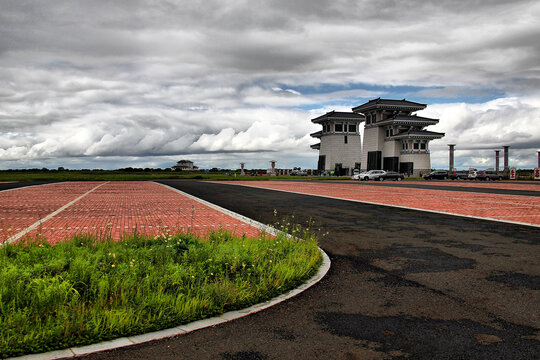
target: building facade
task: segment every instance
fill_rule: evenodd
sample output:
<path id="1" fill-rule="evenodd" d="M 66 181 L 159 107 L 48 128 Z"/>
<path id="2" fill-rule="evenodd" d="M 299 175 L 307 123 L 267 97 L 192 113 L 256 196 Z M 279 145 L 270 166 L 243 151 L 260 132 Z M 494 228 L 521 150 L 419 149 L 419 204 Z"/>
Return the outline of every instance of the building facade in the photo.
<path id="1" fill-rule="evenodd" d="M 319 157 L 317 169 L 320 173 L 333 171 L 339 175 L 343 175 L 350 174 L 355 167 L 359 169 L 361 156 L 361 144 L 360 125 L 365 119 L 363 115 L 354 113 L 332 111 L 311 120 L 314 123 L 322 125 L 323 130 L 310 134 L 312 137 L 320 139 L 320 142 L 311 146 L 311 148 L 319 150 Z"/>
<path id="2" fill-rule="evenodd" d="M 430 171 L 430 161 L 429 142 L 434 139 L 442 138 L 444 133 L 433 132 L 424 129 L 428 126 L 437 124 L 439 120 L 415 115 L 414 112 L 425 109 L 427 105 L 405 100 L 382 99 L 378 97 L 352 109 L 358 121 L 364 123 L 363 146 L 361 151 L 355 151 L 354 166 L 362 171 L 373 170 L 384 170 L 400 172 L 412 176 L 418 176 Z M 325 124 L 337 116 L 330 116 L 331 112 L 312 120 L 312 122 L 322 124 L 324 130 L 310 135 L 321 138 L 321 142 L 311 146 L 315 149 L 319 149 L 319 170 L 322 156 L 326 157 L 325 170 L 333 167 L 337 168 L 340 163 L 350 164 L 350 153 L 346 151 L 340 146 L 335 145 L 336 141 L 326 140 Z M 339 113 L 342 118 L 352 117 L 350 113 Z"/>
<path id="3" fill-rule="evenodd" d="M 188 160 L 179 160 L 176 165 L 172 167 L 172 169 L 177 170 L 187 171 L 192 170 L 198 170 L 198 167 L 193 165 L 195 164 L 192 161 Z"/>

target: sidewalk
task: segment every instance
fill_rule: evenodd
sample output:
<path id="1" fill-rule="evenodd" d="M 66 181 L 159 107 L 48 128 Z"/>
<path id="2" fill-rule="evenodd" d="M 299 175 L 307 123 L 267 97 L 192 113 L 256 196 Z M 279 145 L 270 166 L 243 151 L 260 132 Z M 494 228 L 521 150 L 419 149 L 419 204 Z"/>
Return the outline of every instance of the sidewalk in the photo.
<path id="1" fill-rule="evenodd" d="M 162 185 L 151 182 L 68 182 L 30 187 L 0 192 L 0 242 L 9 239 L 14 241 L 24 237 L 44 236 L 52 244 L 79 233 L 90 233 L 100 236 L 109 235 L 117 241 L 122 235 L 135 232 L 152 235 L 172 231 L 191 232 L 202 236 L 208 232 L 223 228 L 237 235 L 258 236 L 259 229 L 190 198 Z"/>

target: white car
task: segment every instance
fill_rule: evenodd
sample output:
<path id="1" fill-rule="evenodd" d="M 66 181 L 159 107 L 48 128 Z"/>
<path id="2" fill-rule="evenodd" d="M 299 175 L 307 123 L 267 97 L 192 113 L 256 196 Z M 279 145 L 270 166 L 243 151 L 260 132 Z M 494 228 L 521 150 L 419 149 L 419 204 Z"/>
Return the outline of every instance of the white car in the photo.
<path id="1" fill-rule="evenodd" d="M 364 172 L 357 174 L 353 175 L 352 178 L 354 180 L 373 180 L 377 179 L 382 175 L 386 173 L 384 170 L 369 170 L 371 171 Z"/>

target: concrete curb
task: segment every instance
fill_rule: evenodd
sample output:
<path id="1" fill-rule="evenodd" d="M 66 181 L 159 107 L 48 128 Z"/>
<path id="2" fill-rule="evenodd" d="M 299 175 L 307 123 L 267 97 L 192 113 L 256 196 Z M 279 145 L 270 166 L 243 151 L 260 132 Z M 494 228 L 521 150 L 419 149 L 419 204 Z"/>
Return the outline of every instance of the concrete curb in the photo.
<path id="1" fill-rule="evenodd" d="M 323 262 L 317 273 L 306 282 L 296 288 L 262 303 L 257 304 L 247 308 L 228 312 L 215 317 L 204 319 L 172 328 L 134 336 L 118 338 L 110 341 L 100 342 L 100 343 L 37 354 L 32 354 L 7 359 L 14 360 L 51 360 L 55 359 L 75 357 L 97 352 L 111 350 L 123 347 L 157 340 L 180 335 L 208 327 L 214 326 L 253 314 L 278 304 L 301 293 L 317 283 L 324 277 L 329 270 L 331 262 L 329 257 L 323 250 L 319 248 L 323 257 Z M 176 189 L 160 184 L 202 203 L 214 209 L 225 213 L 271 234 L 277 234 L 278 230 L 238 214 L 226 209 L 197 198 Z"/>

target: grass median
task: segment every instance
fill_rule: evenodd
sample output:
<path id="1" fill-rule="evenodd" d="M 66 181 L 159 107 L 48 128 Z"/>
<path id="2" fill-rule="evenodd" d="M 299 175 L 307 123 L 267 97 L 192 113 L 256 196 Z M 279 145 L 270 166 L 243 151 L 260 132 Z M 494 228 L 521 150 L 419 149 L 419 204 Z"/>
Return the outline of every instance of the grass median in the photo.
<path id="1" fill-rule="evenodd" d="M 262 235 L 258 238 L 235 237 L 223 230 L 202 238 L 189 234 L 167 234 L 151 237 L 134 234 L 116 242 L 109 239 L 99 239 L 90 235 L 79 235 L 53 246 L 40 239 L 27 240 L 0 247 L 0 358 L 55 350 L 168 328 L 260 303 L 299 285 L 315 274 L 323 260 L 314 236 L 306 234 L 301 241 L 282 235 L 275 237 Z"/>

